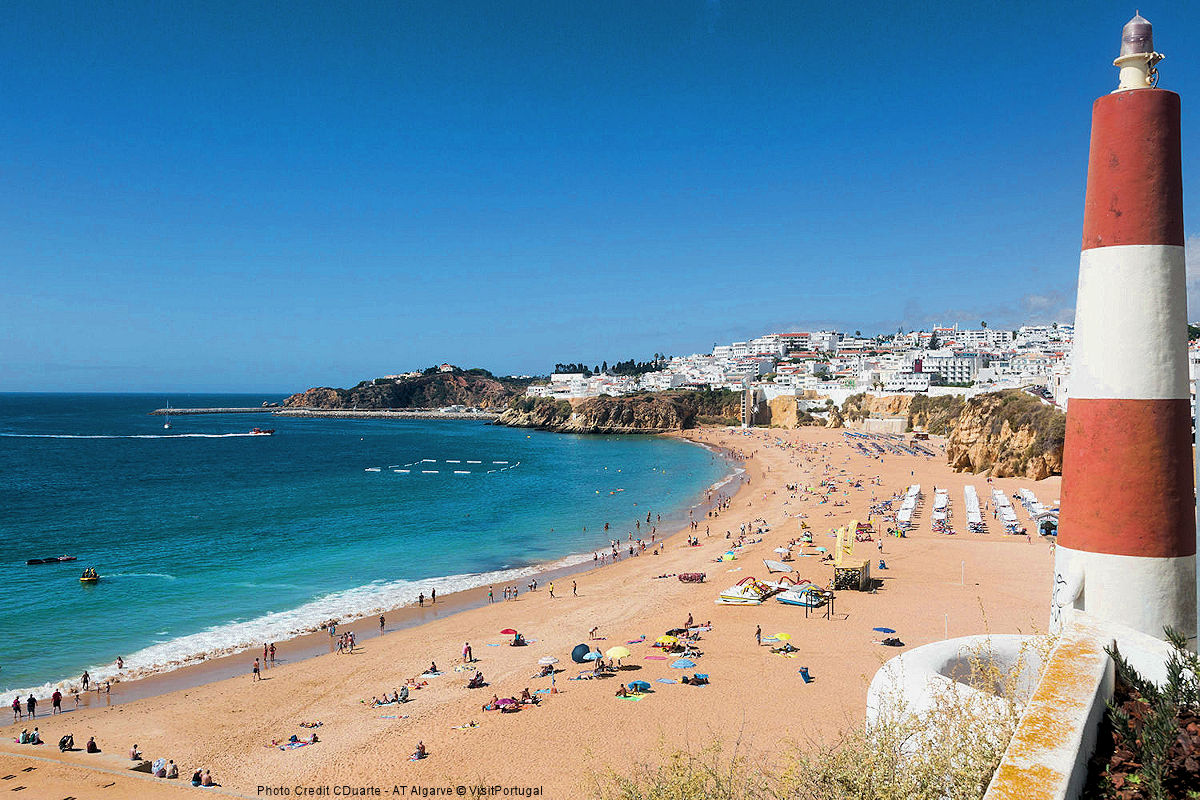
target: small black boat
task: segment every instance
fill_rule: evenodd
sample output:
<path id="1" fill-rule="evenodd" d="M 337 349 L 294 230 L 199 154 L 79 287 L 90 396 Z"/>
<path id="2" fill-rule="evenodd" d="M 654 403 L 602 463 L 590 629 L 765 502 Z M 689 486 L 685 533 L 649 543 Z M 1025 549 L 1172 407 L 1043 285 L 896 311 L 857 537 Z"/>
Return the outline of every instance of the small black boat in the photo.
<path id="1" fill-rule="evenodd" d="M 76 561 L 78 557 L 65 555 L 63 556 L 41 559 L 27 559 L 27 565 L 34 565 L 56 563 L 60 563 Z"/>

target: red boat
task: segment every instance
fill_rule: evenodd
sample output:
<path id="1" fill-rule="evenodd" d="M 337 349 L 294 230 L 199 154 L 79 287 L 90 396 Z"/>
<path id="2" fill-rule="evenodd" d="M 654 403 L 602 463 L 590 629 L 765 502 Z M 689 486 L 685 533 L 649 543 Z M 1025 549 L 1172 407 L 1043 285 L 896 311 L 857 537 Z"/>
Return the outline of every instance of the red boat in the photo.
<path id="1" fill-rule="evenodd" d="M 255 427 L 250 432 L 251 435 L 273 435 L 275 431 L 274 429 L 262 429 Z"/>

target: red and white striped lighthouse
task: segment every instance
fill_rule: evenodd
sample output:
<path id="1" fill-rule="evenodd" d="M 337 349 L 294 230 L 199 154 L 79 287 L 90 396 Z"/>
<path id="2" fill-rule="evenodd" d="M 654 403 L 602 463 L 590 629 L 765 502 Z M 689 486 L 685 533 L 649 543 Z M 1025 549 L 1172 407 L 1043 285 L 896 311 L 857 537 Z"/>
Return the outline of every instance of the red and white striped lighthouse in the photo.
<path id="1" fill-rule="evenodd" d="M 1052 624 L 1056 626 L 1075 609 L 1100 619 L 1120 623 L 1161 639 L 1168 624 L 1193 639 L 1196 634 L 1196 506 L 1193 490 L 1192 436 L 1187 351 L 1187 320 L 1180 140 L 1180 102 L 1178 94 L 1157 88 L 1155 64 L 1163 57 L 1154 52 L 1150 23 L 1138 15 L 1125 26 L 1122 36 L 1120 88 L 1094 102 L 1068 407 Z"/>

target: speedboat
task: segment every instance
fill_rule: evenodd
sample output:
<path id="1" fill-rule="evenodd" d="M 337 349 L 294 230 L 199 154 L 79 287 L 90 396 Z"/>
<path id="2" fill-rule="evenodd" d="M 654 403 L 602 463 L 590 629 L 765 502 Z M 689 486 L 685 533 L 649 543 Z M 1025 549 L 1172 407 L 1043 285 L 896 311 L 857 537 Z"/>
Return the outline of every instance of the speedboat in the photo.
<path id="1" fill-rule="evenodd" d="M 723 591 L 716 602 L 720 604 L 751 605 L 759 605 L 776 590 L 752 577 L 748 577 L 741 580 L 734 586 Z"/>
<path id="2" fill-rule="evenodd" d="M 67 556 L 62 556 L 40 559 L 36 558 L 27 560 L 27 565 L 34 565 L 55 563 L 68 562 L 78 560 L 73 556 Z"/>
<path id="3" fill-rule="evenodd" d="M 251 429 L 250 434 L 253 435 L 273 435 L 275 431 L 274 429 L 263 429 L 256 427 Z"/>

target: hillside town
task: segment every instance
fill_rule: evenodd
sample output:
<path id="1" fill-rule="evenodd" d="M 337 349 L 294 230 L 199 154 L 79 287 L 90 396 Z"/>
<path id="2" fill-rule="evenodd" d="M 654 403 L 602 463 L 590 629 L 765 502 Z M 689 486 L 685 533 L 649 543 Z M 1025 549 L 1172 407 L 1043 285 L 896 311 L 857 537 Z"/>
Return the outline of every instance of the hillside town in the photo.
<path id="1" fill-rule="evenodd" d="M 850 395 L 870 390 L 887 393 L 972 394 L 1011 388 L 1030 388 L 1061 407 L 1066 407 L 1073 325 L 1056 323 L 1047 325 L 1026 325 L 1016 329 L 943 327 L 870 337 L 836 331 L 770 333 L 747 341 L 713 346 L 712 353 L 670 357 L 661 369 L 636 375 L 617 375 L 605 369 L 553 374 L 548 383 L 531 385 L 526 394 L 567 399 L 684 388 L 749 390 L 768 401 L 780 395 L 802 396 L 811 391 L 840 404 Z"/>

